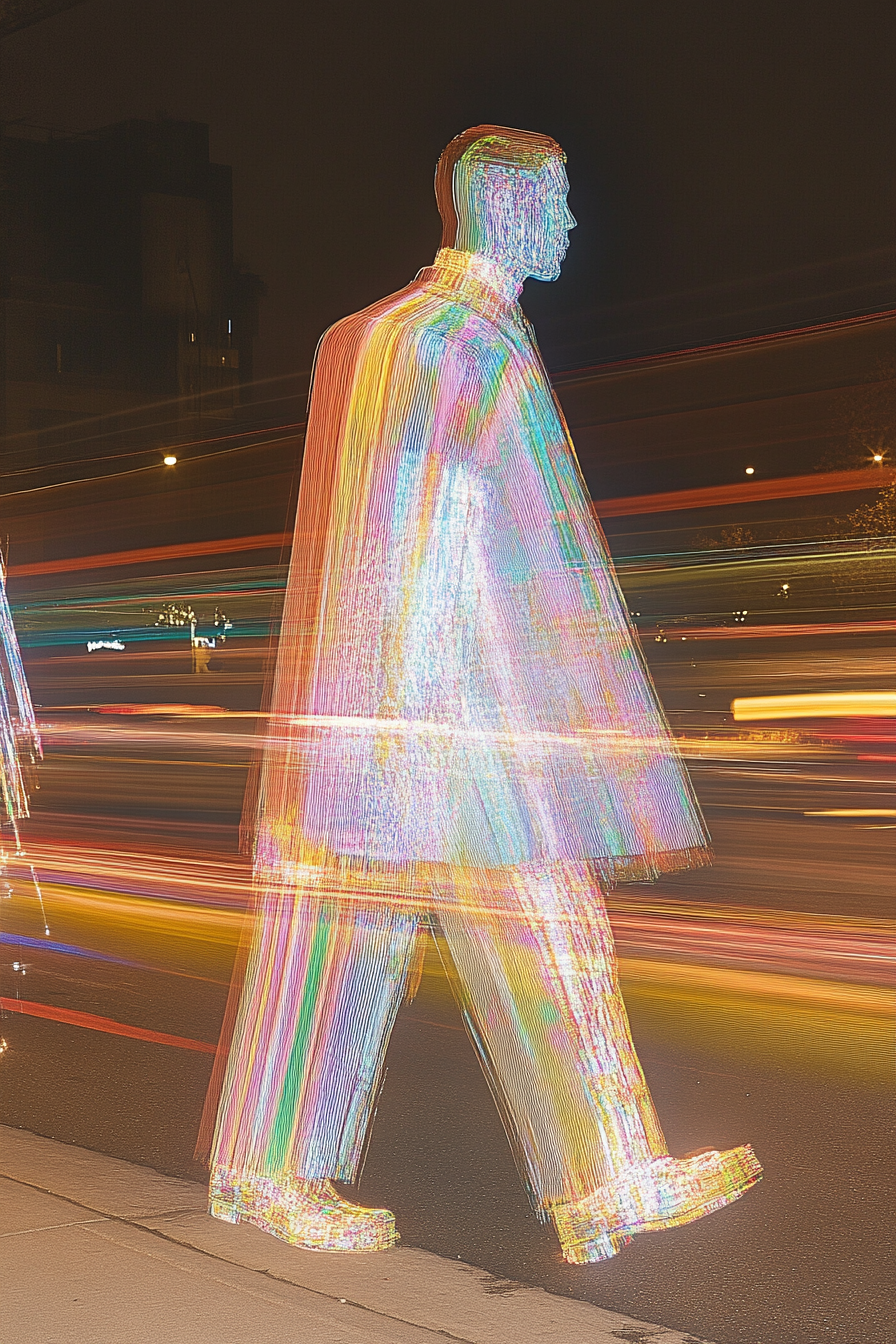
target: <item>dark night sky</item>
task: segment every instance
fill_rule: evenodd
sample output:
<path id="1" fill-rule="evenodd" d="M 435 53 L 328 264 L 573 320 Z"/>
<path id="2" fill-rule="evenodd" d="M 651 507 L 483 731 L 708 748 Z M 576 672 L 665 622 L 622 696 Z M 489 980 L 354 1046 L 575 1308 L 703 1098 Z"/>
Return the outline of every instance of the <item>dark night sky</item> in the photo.
<path id="1" fill-rule="evenodd" d="M 4 116 L 73 131 L 164 113 L 210 123 L 213 158 L 233 165 L 237 250 L 268 284 L 256 372 L 270 376 L 307 368 L 317 335 L 330 321 L 405 283 L 431 257 L 439 235 L 431 184 L 435 159 L 448 138 L 470 124 L 491 121 L 552 133 L 568 151 L 572 208 L 580 221 L 562 279 L 554 287 L 529 283 L 526 300 L 554 365 L 741 335 L 889 305 L 892 294 L 895 6 L 875 0 L 572 0 L 475 0 L 439 8 L 422 0 L 388 0 L 376 5 L 268 0 L 91 0 L 14 36 L 4 43 Z"/>

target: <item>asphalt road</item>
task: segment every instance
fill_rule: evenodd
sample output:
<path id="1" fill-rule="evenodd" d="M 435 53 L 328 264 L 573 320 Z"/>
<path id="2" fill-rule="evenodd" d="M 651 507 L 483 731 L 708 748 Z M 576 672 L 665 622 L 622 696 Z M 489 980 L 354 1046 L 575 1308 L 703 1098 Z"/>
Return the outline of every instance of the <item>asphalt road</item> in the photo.
<path id="1" fill-rule="evenodd" d="M 879 685 L 878 650 L 788 648 L 753 653 L 749 673 L 727 650 L 712 660 L 664 654 L 655 668 L 668 707 L 694 729 L 691 765 L 717 848 L 713 868 L 615 892 L 612 906 L 633 1030 L 672 1152 L 751 1141 L 765 1167 L 765 1180 L 740 1203 L 685 1229 L 640 1238 L 614 1261 L 596 1267 L 567 1267 L 550 1230 L 539 1226 L 527 1205 L 500 1122 L 438 965 L 430 955 L 419 994 L 397 1023 L 358 1198 L 395 1209 L 405 1242 L 481 1266 L 495 1275 L 494 1292 L 511 1291 L 504 1279 L 536 1284 L 723 1344 L 880 1344 L 895 1337 L 891 1300 L 892 1196 L 885 1191 L 892 1124 L 891 1044 L 884 971 L 886 920 L 892 918 L 893 817 L 818 815 L 892 810 L 886 763 L 858 749 L 808 741 L 700 745 L 701 713 L 719 713 L 732 695 L 791 687 L 795 657 L 814 660 L 818 685 Z M 1 995 L 202 1043 L 216 1041 L 245 893 L 246 863 L 237 856 L 236 836 L 252 719 L 121 718 L 45 710 L 47 758 L 26 844 L 40 878 L 46 920 L 25 866 L 12 866 L 12 897 L 2 905 Z M 1 1121 L 186 1176 L 200 1176 L 191 1151 L 211 1065 L 210 1053 L 8 1011 L 3 1024 Z M 203 699 L 226 705 L 246 699 L 222 678 L 202 678 Z M 194 683 L 156 685 L 152 701 L 198 699 Z"/>

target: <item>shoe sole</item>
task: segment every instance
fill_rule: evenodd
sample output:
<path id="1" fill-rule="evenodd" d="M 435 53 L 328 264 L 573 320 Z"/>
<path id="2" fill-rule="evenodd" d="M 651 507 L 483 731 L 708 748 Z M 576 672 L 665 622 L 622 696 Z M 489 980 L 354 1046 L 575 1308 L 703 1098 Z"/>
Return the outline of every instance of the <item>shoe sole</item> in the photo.
<path id="1" fill-rule="evenodd" d="M 246 1222 L 283 1241 L 300 1249 L 340 1253 L 353 1253 L 388 1249 L 397 1244 L 400 1238 L 394 1225 L 383 1218 L 381 1228 L 366 1227 L 364 1236 L 334 1244 L 333 1240 L 327 1241 L 326 1237 L 310 1237 L 306 1234 L 292 1233 L 263 1214 L 239 1204 L 213 1198 L 209 1204 L 209 1212 L 212 1217 L 233 1224 Z"/>

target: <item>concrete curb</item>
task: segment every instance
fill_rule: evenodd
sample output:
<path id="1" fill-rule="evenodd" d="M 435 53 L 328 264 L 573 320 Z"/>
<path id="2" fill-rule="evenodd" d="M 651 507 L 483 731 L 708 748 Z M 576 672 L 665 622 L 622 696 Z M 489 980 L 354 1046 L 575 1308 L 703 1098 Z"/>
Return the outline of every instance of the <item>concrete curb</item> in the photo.
<path id="1" fill-rule="evenodd" d="M 494 1277 L 475 1267 L 404 1246 L 370 1255 L 350 1256 L 297 1250 L 249 1225 L 231 1226 L 212 1219 L 206 1212 L 206 1189 L 202 1185 L 162 1175 L 151 1169 L 0 1125 L 0 1173 L 18 1185 L 22 1198 L 52 1196 L 71 1203 L 73 1225 L 96 1221 L 83 1217 L 85 1210 L 154 1237 L 212 1261 L 211 1272 L 245 1279 L 245 1270 L 255 1276 L 257 1295 L 289 1286 L 315 1295 L 315 1317 L 334 1316 L 334 1338 L 343 1338 L 346 1308 L 369 1314 L 370 1338 L 381 1338 L 383 1328 L 394 1322 L 395 1338 L 424 1338 L 426 1333 L 463 1344 L 568 1344 L 696 1344 L 692 1336 L 508 1281 L 496 1293 Z M 36 1234 L 49 1229 L 45 1225 L 21 1230 Z"/>

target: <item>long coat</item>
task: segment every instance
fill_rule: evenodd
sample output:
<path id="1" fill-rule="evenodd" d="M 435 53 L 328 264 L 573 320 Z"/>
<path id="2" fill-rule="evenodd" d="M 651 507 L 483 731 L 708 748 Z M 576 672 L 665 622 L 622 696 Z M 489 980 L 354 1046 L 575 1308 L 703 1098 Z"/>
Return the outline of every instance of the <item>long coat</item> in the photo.
<path id="1" fill-rule="evenodd" d="M 697 862 L 706 839 L 697 804 L 647 671 L 531 328 L 519 308 L 469 272 L 469 255 L 445 250 L 406 289 L 338 323 L 323 337 L 316 360 L 296 527 L 259 800 L 258 863 L 283 877 L 285 864 L 310 855 L 391 866 L 419 861 L 487 868 L 560 859 L 593 859 L 608 876 L 644 876 Z"/>

